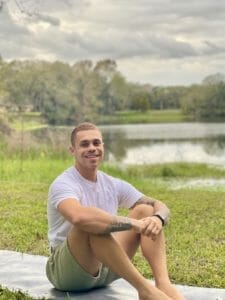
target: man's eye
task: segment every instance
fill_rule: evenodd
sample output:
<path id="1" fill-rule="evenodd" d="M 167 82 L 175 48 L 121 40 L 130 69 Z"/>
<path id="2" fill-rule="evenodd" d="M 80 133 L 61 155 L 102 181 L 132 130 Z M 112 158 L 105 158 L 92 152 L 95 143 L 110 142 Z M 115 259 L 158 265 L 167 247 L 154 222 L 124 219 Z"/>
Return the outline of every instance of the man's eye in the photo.
<path id="1" fill-rule="evenodd" d="M 99 140 L 94 140 L 93 143 L 94 146 L 99 146 L 101 143 L 101 141 Z"/>
<path id="2" fill-rule="evenodd" d="M 85 148 L 89 146 L 89 142 L 84 142 L 79 145 L 84 148 Z"/>

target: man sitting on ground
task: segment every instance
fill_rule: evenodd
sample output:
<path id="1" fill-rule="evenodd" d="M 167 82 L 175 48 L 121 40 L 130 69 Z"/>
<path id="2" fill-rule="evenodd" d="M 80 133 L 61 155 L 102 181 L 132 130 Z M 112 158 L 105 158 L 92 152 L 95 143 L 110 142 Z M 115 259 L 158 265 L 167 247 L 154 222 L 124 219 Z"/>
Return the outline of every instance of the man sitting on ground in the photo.
<path id="1" fill-rule="evenodd" d="M 82 123 L 72 130 L 70 150 L 75 159 L 75 165 L 69 168 L 56 178 L 50 187 L 49 191 L 48 208 L 49 238 L 51 249 L 51 254 L 48 260 L 46 268 L 48 279 L 57 289 L 65 291 L 85 291 L 106 286 L 118 278 L 122 278 L 128 281 L 137 291 L 140 300 L 180 300 L 184 299 L 171 283 L 167 272 L 164 235 L 162 229 L 167 223 L 169 216 L 169 209 L 160 201 L 147 197 L 130 184 L 120 179 L 112 177 L 97 169 L 104 155 L 104 144 L 100 130 L 93 123 Z M 155 286 L 142 276 L 132 263 L 130 259 L 134 256 L 139 246 L 153 273 L 155 280 Z M 117 216 L 118 207 L 125 207 L 130 209 L 128 217 Z"/>

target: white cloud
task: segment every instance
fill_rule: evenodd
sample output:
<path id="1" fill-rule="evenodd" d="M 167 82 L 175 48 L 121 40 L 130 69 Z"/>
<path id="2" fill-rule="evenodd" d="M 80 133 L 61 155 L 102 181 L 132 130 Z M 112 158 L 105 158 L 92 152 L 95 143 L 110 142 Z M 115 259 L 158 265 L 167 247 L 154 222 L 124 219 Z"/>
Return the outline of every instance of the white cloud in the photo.
<path id="1" fill-rule="evenodd" d="M 4 59 L 28 59 L 39 58 L 52 60 L 57 59 L 73 63 L 78 60 L 85 59 L 96 60 L 106 58 L 116 59 L 118 67 L 128 80 L 147 82 L 154 84 L 188 84 L 201 81 L 204 77 L 212 73 L 223 72 L 225 66 L 224 57 L 225 41 L 224 37 L 225 19 L 225 2 L 221 0 L 172 0 L 143 0 L 137 1 L 129 0 L 53 0 L 44 1 L 38 0 L 18 0 L 24 12 L 22 14 L 14 0 L 8 0 L 0 12 L 0 53 Z"/>

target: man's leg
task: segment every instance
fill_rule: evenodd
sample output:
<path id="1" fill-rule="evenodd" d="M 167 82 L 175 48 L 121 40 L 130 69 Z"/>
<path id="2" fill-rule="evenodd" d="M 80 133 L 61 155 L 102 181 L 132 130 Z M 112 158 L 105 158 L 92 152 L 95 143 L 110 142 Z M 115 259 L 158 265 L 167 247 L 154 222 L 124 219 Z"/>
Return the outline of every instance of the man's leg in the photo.
<path id="1" fill-rule="evenodd" d="M 149 237 L 141 236 L 133 231 L 126 231 L 122 232 L 115 233 L 115 237 L 121 245 L 130 258 L 132 258 L 140 244 L 142 252 L 147 261 L 152 269 L 153 275 L 155 279 L 155 283 L 158 288 L 164 292 L 174 300 L 179 300 L 184 299 L 171 283 L 168 273 L 166 259 L 165 241 L 163 232 L 162 231 L 156 239 L 157 240 L 153 240 Z M 153 209 L 151 205 L 140 204 L 135 207 L 129 214 L 128 216 L 136 219 L 140 219 L 151 216 L 153 213 Z"/>
<path id="2" fill-rule="evenodd" d="M 139 295 L 139 300 L 172 300 L 166 294 L 153 286 L 141 275 L 131 262 L 129 258 L 118 242 L 115 239 L 112 235 L 95 235 L 89 234 L 79 230 L 74 227 L 70 232 L 68 237 L 69 247 L 72 254 L 76 259 L 79 263 L 86 271 L 94 276 L 98 273 L 100 263 L 102 263 L 110 268 L 114 272 L 129 282 L 137 291 Z"/>

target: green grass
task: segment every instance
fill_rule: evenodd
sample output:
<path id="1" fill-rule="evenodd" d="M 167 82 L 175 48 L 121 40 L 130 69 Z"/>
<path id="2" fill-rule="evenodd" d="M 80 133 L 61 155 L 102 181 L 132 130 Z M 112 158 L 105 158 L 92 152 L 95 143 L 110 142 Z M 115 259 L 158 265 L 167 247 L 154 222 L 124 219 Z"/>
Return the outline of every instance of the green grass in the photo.
<path id="1" fill-rule="evenodd" d="M 26 130 L 24 131 L 31 130 L 41 128 L 48 126 L 41 116 L 42 115 L 38 112 L 27 112 L 23 113 L 7 113 L 6 116 L 9 121 L 11 127 L 17 131 Z"/>
<path id="2" fill-rule="evenodd" d="M 189 119 L 181 113 L 181 111 L 177 109 L 170 109 L 166 110 L 149 110 L 145 112 L 137 111 L 125 111 L 117 112 L 113 115 L 109 116 L 108 115 L 104 116 L 100 116 L 98 120 L 100 124 L 125 124 L 146 123 L 169 123 L 182 122 L 189 121 Z"/>
<path id="3" fill-rule="evenodd" d="M 18 182 L 7 182 L 1 181 L 1 206 L 0 211 L 1 217 L 0 221 L 1 233 L 0 249 L 12 249 L 18 251 L 39 254 L 48 254 L 48 247 L 46 233 L 47 228 L 46 209 L 47 202 L 46 201 L 46 195 L 47 185 L 43 183 L 36 183 Z"/>
<path id="4" fill-rule="evenodd" d="M 3 288 L 0 285 L 0 299 L 3 300 L 24 300 L 24 299 L 28 300 L 32 300 L 33 298 L 19 291 L 17 292 L 16 293 Z"/>
<path id="5" fill-rule="evenodd" d="M 45 156 L 44 157 L 34 158 L 25 159 L 22 161 L 18 158 L 1 159 L 0 164 L 0 180 L 6 181 L 13 184 L 18 182 L 27 183 L 42 184 L 40 183 L 46 184 L 50 183 L 55 177 L 57 173 L 58 174 L 68 166 L 72 164 L 71 157 L 65 160 L 63 159 L 49 158 Z"/>
<path id="6" fill-rule="evenodd" d="M 144 180 L 147 178 L 162 178 L 166 179 L 173 178 L 184 178 L 188 179 L 193 178 L 225 178 L 225 169 L 217 166 L 204 164 L 200 163 L 199 164 L 191 163 L 166 163 L 162 164 L 158 164 L 138 166 L 130 166 L 118 168 L 116 166 L 104 164 L 104 171 L 112 173 L 116 176 L 119 174 L 121 177 L 125 177 L 130 180 L 132 178 Z"/>
<path id="7" fill-rule="evenodd" d="M 168 266 L 171 278 L 175 283 L 193 285 L 225 288 L 225 238 L 224 234 L 225 224 L 225 191 L 216 191 L 209 188 L 201 189 L 187 189 L 171 190 L 169 180 L 187 180 L 191 178 L 225 178 L 225 170 L 202 164 L 173 164 L 120 168 L 104 164 L 101 169 L 112 175 L 128 180 L 147 195 L 163 200 L 170 207 L 172 215 L 170 223 L 165 229 L 167 244 L 167 252 Z M 66 159 L 43 156 L 39 158 L 32 159 L 28 157 L 22 163 L 17 157 L 3 158 L 0 163 L 0 249 L 5 249 L 43 255 L 48 255 L 46 204 L 47 193 L 49 184 L 58 174 L 72 163 L 71 158 Z M 151 273 L 139 251 L 134 260 L 135 265 L 147 278 L 151 278 Z M 0 289 L 0 299 L 31 299 L 20 293 L 12 293 L 4 289 Z M 127 214 L 126 210 L 120 210 L 120 214 Z"/>

